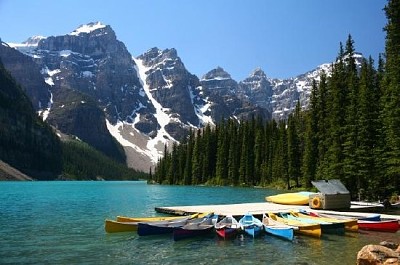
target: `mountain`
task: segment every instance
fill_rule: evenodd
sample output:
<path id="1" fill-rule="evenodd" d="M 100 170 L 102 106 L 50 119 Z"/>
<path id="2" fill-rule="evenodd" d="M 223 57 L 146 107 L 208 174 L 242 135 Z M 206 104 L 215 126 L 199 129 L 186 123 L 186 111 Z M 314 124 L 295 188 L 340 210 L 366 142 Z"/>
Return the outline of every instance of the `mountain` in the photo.
<path id="1" fill-rule="evenodd" d="M 44 122 L 36 115 L 35 110 L 26 94 L 4 67 L 0 60 L 0 159 L 14 167 L 25 174 L 38 179 L 48 179 L 60 173 L 62 168 L 62 154 L 60 141 L 50 126 Z"/>
<path id="2" fill-rule="evenodd" d="M 209 110 L 212 118 L 214 121 L 218 122 L 225 118 L 233 117 L 239 120 L 251 118 L 251 116 L 260 116 L 267 120 L 271 118 L 270 114 L 267 109 L 261 107 L 254 104 L 246 97 L 240 97 L 239 84 L 234 80 L 231 77 L 223 68 L 219 67 L 206 73 L 200 81 L 202 88 L 203 94 L 209 102 L 211 102 Z"/>
<path id="3" fill-rule="evenodd" d="M 257 68 L 244 80 L 237 82 L 221 67 L 214 68 L 200 78 L 190 73 L 174 48 L 166 49 L 152 48 L 136 58 L 132 56 L 110 26 L 96 21 L 79 27 L 69 34 L 47 37 L 33 37 L 20 44 L 10 43 L 1 45 L 0 55 L 6 67 L 24 88 L 36 110 L 47 122 L 66 134 L 74 135 L 109 156 L 119 161 L 125 161 L 131 167 L 146 171 L 163 155 L 164 146 L 180 141 L 185 138 L 190 130 L 204 127 L 206 123 L 215 124 L 223 119 L 231 118 L 239 120 L 260 116 L 266 120 L 287 118 L 299 100 L 303 109 L 307 108 L 313 79 L 318 80 L 322 70 L 329 74 L 331 64 L 324 64 L 309 72 L 289 79 L 277 79 L 268 77 L 261 69 Z"/>

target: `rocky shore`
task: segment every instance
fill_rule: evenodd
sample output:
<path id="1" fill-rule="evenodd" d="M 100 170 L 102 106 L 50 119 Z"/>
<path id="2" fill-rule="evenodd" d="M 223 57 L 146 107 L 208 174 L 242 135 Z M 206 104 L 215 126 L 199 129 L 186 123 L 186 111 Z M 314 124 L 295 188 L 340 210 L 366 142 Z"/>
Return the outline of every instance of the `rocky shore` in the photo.
<path id="1" fill-rule="evenodd" d="M 6 163 L 1 160 L 0 161 L 0 181 L 32 181 L 33 179 Z"/>
<path id="2" fill-rule="evenodd" d="M 398 243 L 384 241 L 377 245 L 367 245 L 362 248 L 358 253 L 357 258 L 357 265 L 400 265 L 400 247 Z"/>

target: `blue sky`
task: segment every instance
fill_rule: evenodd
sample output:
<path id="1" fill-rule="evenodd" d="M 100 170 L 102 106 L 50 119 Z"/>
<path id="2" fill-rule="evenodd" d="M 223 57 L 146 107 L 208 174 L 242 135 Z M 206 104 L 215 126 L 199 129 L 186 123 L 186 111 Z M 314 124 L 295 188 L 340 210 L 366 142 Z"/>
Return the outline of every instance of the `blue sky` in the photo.
<path id="1" fill-rule="evenodd" d="M 21 42 L 34 35 L 52 36 L 70 33 L 81 24 L 97 21 L 110 25 L 116 33 L 118 39 L 124 42 L 132 55 L 137 56 L 153 47 L 164 48 L 176 48 L 187 69 L 200 77 L 213 68 L 221 66 L 238 81 L 243 80 L 257 67 L 261 67 L 269 77 L 278 78 L 292 77 L 313 69 L 320 64 L 333 61 L 337 56 L 340 42 L 345 43 L 349 33 L 354 38 L 356 50 L 377 60 L 379 53 L 384 52 L 385 34 L 382 30 L 386 23 L 386 18 L 383 9 L 387 1 L 377 0 L 219 0 L 125 0 L 120 1 L 68 0 L 0 0 L 0 38 L 6 42 Z"/>

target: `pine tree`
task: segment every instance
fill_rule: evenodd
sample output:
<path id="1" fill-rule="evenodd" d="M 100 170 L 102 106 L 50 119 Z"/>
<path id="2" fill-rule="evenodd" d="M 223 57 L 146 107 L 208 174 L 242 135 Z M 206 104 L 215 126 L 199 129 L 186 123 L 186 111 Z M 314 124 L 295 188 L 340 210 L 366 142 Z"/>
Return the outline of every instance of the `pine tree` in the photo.
<path id="1" fill-rule="evenodd" d="M 299 187 L 300 168 L 301 164 L 300 151 L 300 142 L 299 135 L 297 130 L 299 110 L 299 106 L 293 115 L 290 115 L 288 119 L 287 136 L 287 148 L 288 152 L 287 156 L 288 160 L 287 162 L 288 168 L 288 179 L 289 177 L 288 185 L 290 188 L 290 179 L 293 179 L 295 182 L 295 187 Z"/>
<path id="2" fill-rule="evenodd" d="M 357 122 L 359 118 L 359 100 L 358 75 L 354 55 L 354 42 L 351 37 L 351 35 L 349 35 L 346 45 L 344 61 L 345 61 L 345 69 L 346 83 L 348 94 L 348 100 L 344 106 L 345 108 L 345 118 L 343 126 L 343 173 L 344 171 L 343 179 L 345 182 L 347 188 L 354 194 L 357 188 L 359 182 L 360 174 L 357 161 L 358 161 L 357 153 L 356 151 L 358 147 L 359 138 L 358 133 L 358 126 Z"/>
<path id="3" fill-rule="evenodd" d="M 301 171 L 303 176 L 305 186 L 310 189 L 311 185 L 311 181 L 315 180 L 316 171 L 318 154 L 317 121 L 318 117 L 317 112 L 317 106 L 318 88 L 317 84 L 314 79 L 312 83 L 312 88 L 310 100 L 310 107 L 305 116 L 305 131 L 303 140 L 305 145 Z"/>
<path id="4" fill-rule="evenodd" d="M 231 120 L 229 123 L 229 132 L 230 138 L 229 145 L 228 166 L 228 183 L 235 185 L 238 185 L 239 179 L 239 160 L 240 154 L 238 148 L 238 139 L 237 128 L 237 124 L 235 121 Z"/>
<path id="5" fill-rule="evenodd" d="M 382 117 L 385 131 L 386 146 L 384 155 L 385 159 L 385 179 L 382 180 L 386 185 L 385 194 L 381 195 L 387 196 L 394 192 L 400 190 L 400 105 L 400 2 L 396 0 L 389 0 L 387 5 L 384 8 L 388 22 L 385 28 L 387 34 L 386 39 L 386 47 L 385 51 L 386 55 L 386 59 L 385 72 L 382 85 L 384 90 L 383 107 Z"/>
<path id="6" fill-rule="evenodd" d="M 197 130 L 197 135 L 194 141 L 193 153 L 192 158 L 192 185 L 196 185 L 202 183 L 203 183 L 202 178 L 202 159 L 201 152 L 202 148 L 201 141 L 202 141 L 201 130 Z"/>
<path id="7" fill-rule="evenodd" d="M 344 111 L 346 108 L 348 100 L 348 89 L 346 79 L 346 70 L 344 60 L 344 52 L 342 44 L 340 42 L 340 49 L 338 58 L 333 68 L 332 75 L 329 79 L 328 86 L 329 95 L 328 106 L 329 110 L 328 117 L 330 123 L 329 126 L 329 131 L 327 131 L 328 141 L 328 149 L 326 153 L 324 164 L 327 168 L 324 178 L 329 179 L 335 178 L 344 179 L 343 164 L 343 139 L 345 119 Z"/>
<path id="8" fill-rule="evenodd" d="M 192 130 L 191 130 L 189 134 L 189 137 L 188 142 L 186 146 L 186 158 L 184 170 L 183 180 L 183 184 L 186 185 L 191 185 L 192 177 L 192 158 L 193 152 L 194 138 L 194 134 Z"/>
<path id="9" fill-rule="evenodd" d="M 225 121 L 224 121 L 220 124 L 218 132 L 218 137 L 216 165 L 216 184 L 219 185 L 224 185 L 226 181 L 228 178 L 228 164 L 227 159 L 229 151 L 229 144 L 228 146 L 229 141 L 227 135 L 227 127 Z"/>
<path id="10" fill-rule="evenodd" d="M 317 133 L 316 138 L 318 151 L 317 152 L 318 156 L 317 157 L 316 179 L 325 179 L 327 175 L 328 167 L 328 163 L 327 154 L 330 142 L 330 138 L 328 133 L 330 130 L 329 114 L 330 112 L 328 108 L 331 96 L 328 90 L 327 79 L 326 72 L 321 72 L 320 80 L 318 88 L 318 92 L 316 98 L 315 110 L 315 114 L 317 118 Z"/>
<path id="11" fill-rule="evenodd" d="M 377 83 L 376 72 L 374 68 L 372 58 L 370 58 L 368 63 L 365 59 L 362 64 L 360 75 L 359 98 L 359 116 L 357 124 L 359 135 L 358 145 L 356 151 L 357 163 L 357 167 L 359 171 L 357 187 L 357 190 L 359 194 L 359 199 L 365 199 L 360 197 L 363 196 L 373 197 L 375 193 L 374 189 L 379 185 L 376 179 L 378 177 L 377 164 L 375 156 L 378 144 L 379 114 L 380 91 Z"/>

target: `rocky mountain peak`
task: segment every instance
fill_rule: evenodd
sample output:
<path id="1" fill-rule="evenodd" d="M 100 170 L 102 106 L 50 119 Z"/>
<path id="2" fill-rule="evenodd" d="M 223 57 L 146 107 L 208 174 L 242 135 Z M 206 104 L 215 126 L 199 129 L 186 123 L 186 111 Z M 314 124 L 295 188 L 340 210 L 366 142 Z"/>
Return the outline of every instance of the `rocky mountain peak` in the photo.
<path id="1" fill-rule="evenodd" d="M 109 26 L 104 25 L 98 22 L 82 25 L 72 32 L 70 34 L 58 36 L 52 36 L 42 40 L 38 44 L 38 50 L 59 51 L 68 50 L 74 52 L 87 55 L 96 58 L 101 57 L 105 54 L 119 53 L 125 49 L 127 54 L 126 46 L 121 42 L 117 40 L 116 35 L 112 28 Z"/>
<path id="2" fill-rule="evenodd" d="M 203 76 L 202 81 L 204 80 L 219 79 L 232 79 L 229 73 L 226 72 L 222 67 L 218 66 L 218 67 L 210 71 Z"/>
<path id="3" fill-rule="evenodd" d="M 266 79 L 267 77 L 264 71 L 260 68 L 256 68 L 250 75 L 251 78 Z"/>
<path id="4" fill-rule="evenodd" d="M 103 29 L 107 27 L 107 26 L 103 24 L 100 22 L 91 22 L 91 23 L 80 25 L 79 27 L 69 34 L 70 35 L 79 36 L 77 35 L 84 34 L 88 34 L 97 30 Z M 108 25 L 108 27 L 107 30 L 111 29 Z"/>
<path id="5" fill-rule="evenodd" d="M 153 47 L 143 54 L 138 57 L 138 59 L 142 60 L 144 65 L 148 67 L 156 68 L 160 66 L 161 63 L 165 66 L 162 68 L 169 68 L 179 65 L 180 67 L 184 65 L 182 63 L 178 55 L 176 49 L 172 48 L 173 49 L 168 49 L 162 50 L 156 47 Z"/>
<path id="6" fill-rule="evenodd" d="M 32 46 L 37 46 L 40 40 L 47 38 L 43 36 L 33 36 L 29 38 L 25 41 L 21 43 L 27 45 Z"/>

